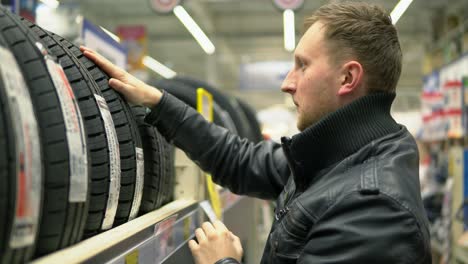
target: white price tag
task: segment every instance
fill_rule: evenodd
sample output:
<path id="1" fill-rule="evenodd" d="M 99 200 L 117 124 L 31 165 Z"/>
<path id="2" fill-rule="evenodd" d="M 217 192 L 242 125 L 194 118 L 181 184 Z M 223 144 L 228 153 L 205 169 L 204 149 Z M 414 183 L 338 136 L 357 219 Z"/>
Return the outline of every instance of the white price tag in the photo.
<path id="1" fill-rule="evenodd" d="M 134 219 L 137 215 L 140 207 L 142 197 L 144 180 L 144 156 L 143 149 L 139 147 L 135 148 L 136 154 L 136 176 L 135 189 L 134 198 L 132 204 L 131 211 L 129 216 L 129 220 L 130 220 Z"/>
<path id="2" fill-rule="evenodd" d="M 83 121 L 80 110 L 71 87 L 65 74 L 61 66 L 54 61 L 53 59 L 46 55 L 45 59 L 48 71 L 51 76 L 57 92 L 60 103 L 65 125 L 69 155 L 70 180 L 69 199 L 70 202 L 85 202 L 87 198 L 88 186 L 88 159 L 87 155 L 85 134 Z"/>
<path id="3" fill-rule="evenodd" d="M 121 175 L 120 156 L 119 144 L 115 127 L 113 122 L 112 117 L 107 104 L 104 98 L 100 96 L 95 94 L 95 97 L 99 107 L 104 123 L 108 145 L 109 150 L 110 170 L 110 176 L 109 191 L 106 210 L 101 229 L 106 230 L 112 227 L 115 217 L 118 205 L 120 186 Z"/>
<path id="4" fill-rule="evenodd" d="M 205 200 L 200 203 L 201 208 L 202 208 L 208 217 L 211 222 L 218 220 L 218 219 L 215 212 L 214 211 L 209 201 Z"/>

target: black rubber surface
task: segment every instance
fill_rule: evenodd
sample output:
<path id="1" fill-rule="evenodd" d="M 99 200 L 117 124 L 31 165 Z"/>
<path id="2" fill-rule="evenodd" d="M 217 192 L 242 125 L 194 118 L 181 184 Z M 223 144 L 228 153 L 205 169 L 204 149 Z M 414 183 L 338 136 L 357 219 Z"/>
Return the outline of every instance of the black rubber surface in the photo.
<path id="1" fill-rule="evenodd" d="M 197 97 L 196 90 L 190 86 L 182 82 L 176 80 L 170 79 L 159 79 L 151 84 L 158 88 L 165 90 L 190 106 L 195 109 L 197 109 Z M 237 134 L 237 130 L 235 125 L 227 112 L 223 109 L 215 102 L 213 102 L 213 122 L 218 125 L 224 127 Z"/>
<path id="2" fill-rule="evenodd" d="M 68 41 L 56 35 L 52 34 L 55 39 L 59 40 L 72 52 L 75 57 L 79 59 L 80 64 L 89 72 L 92 79 L 96 82 L 108 105 L 111 113 L 116 130 L 119 143 L 121 164 L 121 183 L 119 199 L 119 203 L 114 223 L 115 227 L 128 221 L 135 193 L 135 185 L 137 169 L 136 148 L 142 148 L 141 138 L 134 118 L 130 107 L 126 101 L 113 89 L 108 85 L 109 77 L 91 61 L 83 55 L 79 48 Z"/>
<path id="3" fill-rule="evenodd" d="M 14 145 L 15 137 L 14 132 L 12 128 L 14 124 L 9 112 L 8 106 L 6 100 L 4 81 L 0 74 L 0 263 L 23 263 L 29 260 L 32 256 L 34 249 L 34 244 L 20 249 L 12 249 L 9 244 L 11 234 L 13 226 L 15 211 L 15 206 L 17 191 L 17 186 L 16 169 L 17 163 L 16 156 L 17 156 L 15 144 Z M 0 35 L 0 47 L 5 47 L 5 43 Z M 2 67 L 7 65 L 0 65 L 0 72 Z"/>
<path id="4" fill-rule="evenodd" d="M 53 47 L 57 50 L 65 51 L 70 58 L 81 73 L 77 72 L 72 73 L 74 76 L 79 75 L 87 81 L 88 85 L 95 86 L 95 91 L 99 91 L 99 94 L 103 96 L 107 103 L 111 114 L 116 131 L 119 145 L 121 168 L 119 203 L 114 221 L 114 226 L 127 222 L 130 213 L 135 191 L 136 167 L 136 147 L 141 148 L 141 140 L 139 135 L 129 107 L 125 101 L 112 89 L 108 85 L 108 77 L 81 53 L 78 47 L 77 47 L 67 40 L 59 36 L 41 29 L 36 26 L 36 30 L 40 34 L 45 34 L 49 42 L 54 42 L 58 45 Z M 86 237 L 90 236 L 99 232 L 101 227 L 105 212 L 108 193 L 108 186 L 109 182 L 100 177 L 95 177 L 93 182 L 92 193 L 92 198 L 95 202 L 91 202 L 89 219 L 86 226 Z M 96 164 L 104 165 L 104 152 L 100 152 L 101 161 Z M 106 170 L 105 165 L 99 171 Z M 64 66 L 70 65 L 67 61 Z M 93 132 L 100 133 L 98 130 Z M 92 142 L 91 144 L 100 142 Z"/>
<path id="5" fill-rule="evenodd" d="M 251 135 L 253 142 L 257 143 L 263 140 L 263 137 L 261 127 L 259 122 L 256 116 L 256 112 L 255 109 L 248 104 L 242 100 L 238 98 L 236 98 L 237 102 L 244 114 L 249 124 L 249 131 Z"/>
<path id="6" fill-rule="evenodd" d="M 13 146 L 8 143 L 12 141 L 12 132 L 10 128 L 12 127 L 11 122 L 8 122 L 7 117 L 4 112 L 6 110 L 6 103 L 1 100 L 5 98 L 3 82 L 0 76 L 0 153 L 3 153 L 0 156 L 0 257 L 0 263 L 6 263 L 11 260 L 5 258 L 7 251 L 11 251 L 8 243 L 11 232 L 14 212 L 14 207 L 16 184 L 13 170 L 16 165 L 15 158 L 15 150 Z"/>
<path id="7" fill-rule="evenodd" d="M 78 242 L 81 238 L 86 220 L 88 203 L 69 203 L 68 198 L 70 180 L 69 167 L 69 154 L 62 111 L 56 91 L 46 67 L 43 56 L 35 45 L 35 40 L 32 33 L 20 20 L 17 16 L 0 6 L 0 33 L 4 38 L 9 48 L 13 53 L 20 67 L 31 94 L 38 121 L 42 145 L 44 173 L 44 199 L 42 209 L 41 225 L 39 229 L 39 235 L 36 250 L 36 255 L 40 256 Z"/>
<path id="8" fill-rule="evenodd" d="M 199 88 L 203 88 L 212 94 L 214 100 L 222 109 L 226 110 L 229 115 L 232 119 L 235 125 L 238 132 L 237 134 L 241 137 L 250 139 L 250 140 L 254 141 L 255 139 L 250 131 L 248 122 L 246 118 L 242 112 L 238 111 L 238 107 L 236 105 L 236 101 L 223 93 L 211 85 L 203 81 L 189 77 L 181 76 L 176 76 L 175 80 L 182 82 L 195 89 Z"/>
<path id="9" fill-rule="evenodd" d="M 91 181 L 90 192 L 90 205 L 88 211 L 88 215 L 85 227 L 85 237 L 95 234 L 99 232 L 104 218 L 109 192 L 110 170 L 109 147 L 103 119 L 96 100 L 95 95 L 103 96 L 95 82 L 87 74 L 85 69 L 78 64 L 78 60 L 59 42 L 49 36 L 48 32 L 26 20 L 22 21 L 32 30 L 39 41 L 46 47 L 49 52 L 57 58 L 63 69 L 75 94 L 83 119 L 87 136 L 91 167 L 90 174 Z"/>
<path id="10" fill-rule="evenodd" d="M 143 197 L 140 209 L 141 213 L 149 212 L 159 208 L 165 203 L 172 201 L 172 195 L 174 188 L 174 147 L 166 141 L 162 135 L 160 135 L 156 128 L 144 122 L 144 119 L 146 112 L 145 108 L 141 106 L 132 106 L 133 113 L 139 127 L 140 134 L 142 138 L 145 157 L 145 176 L 143 193 Z"/>
<path id="11" fill-rule="evenodd" d="M 14 174 L 12 170 L 16 165 L 15 158 L 15 148 L 9 144 L 12 140 L 11 122 L 8 122 L 6 114 L 3 112 L 8 111 L 6 104 L 3 100 L 6 96 L 4 92 L 3 80 L 0 76 L 0 153 L 3 153 L 0 156 L 0 256 L 2 256 L 0 259 L 1 263 L 7 262 L 3 258 L 9 248 L 8 241 L 11 232 L 14 212 L 13 208 L 16 192 L 14 191 L 16 187 Z M 3 46 L 1 39 L 0 40 L 0 46 Z"/>

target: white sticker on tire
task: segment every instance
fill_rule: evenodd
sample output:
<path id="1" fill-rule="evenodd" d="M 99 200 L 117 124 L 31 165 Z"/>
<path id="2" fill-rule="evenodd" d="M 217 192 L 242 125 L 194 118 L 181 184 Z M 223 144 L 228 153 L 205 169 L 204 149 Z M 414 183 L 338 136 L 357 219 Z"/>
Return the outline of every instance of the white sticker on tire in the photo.
<path id="1" fill-rule="evenodd" d="M 86 134 L 85 134 L 83 121 L 79 107 L 75 98 L 74 93 L 61 66 L 48 56 L 45 56 L 45 59 L 48 71 L 52 79 L 56 89 L 60 104 L 65 124 L 67 138 L 67 142 L 69 150 L 69 170 L 70 176 L 69 193 L 68 202 L 86 202 L 88 190 L 88 179 L 89 175 L 88 170 L 88 160 L 86 146 Z"/>
<path id="2" fill-rule="evenodd" d="M 120 186 L 121 173 L 119 144 L 115 127 L 113 122 L 112 117 L 107 104 L 104 98 L 100 96 L 95 94 L 95 97 L 99 107 L 101 115 L 103 119 L 106 133 L 109 151 L 110 168 L 110 173 L 109 192 L 107 202 L 106 210 L 101 228 L 101 229 L 106 230 L 111 228 L 114 222 L 115 217 L 118 205 Z"/>
<path id="3" fill-rule="evenodd" d="M 30 94 L 17 63 L 10 51 L 4 48 L 0 47 L 0 73 L 5 87 L 7 103 L 13 124 L 16 152 L 16 189 L 15 212 L 12 231 L 9 240 L 9 244 L 11 248 L 18 248 L 30 245 L 34 242 L 38 227 L 40 202 L 41 202 L 42 175 L 41 156 L 37 121 L 36 120 Z"/>
<path id="4" fill-rule="evenodd" d="M 137 215 L 140 207 L 142 196 L 144 180 L 144 156 L 143 149 L 141 148 L 136 147 L 135 149 L 136 155 L 136 178 L 134 196 L 133 200 L 129 217 L 129 221 L 130 220 L 134 219 Z"/>

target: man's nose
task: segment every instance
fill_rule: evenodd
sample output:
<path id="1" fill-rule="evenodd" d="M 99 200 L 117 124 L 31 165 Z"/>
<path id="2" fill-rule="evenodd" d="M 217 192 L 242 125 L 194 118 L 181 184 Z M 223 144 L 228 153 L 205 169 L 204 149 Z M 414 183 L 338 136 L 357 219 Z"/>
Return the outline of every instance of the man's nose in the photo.
<path id="1" fill-rule="evenodd" d="M 295 92 L 296 87 L 296 83 L 293 75 L 294 75 L 293 71 L 291 70 L 283 81 L 281 88 L 282 92 L 289 93 L 291 94 Z"/>

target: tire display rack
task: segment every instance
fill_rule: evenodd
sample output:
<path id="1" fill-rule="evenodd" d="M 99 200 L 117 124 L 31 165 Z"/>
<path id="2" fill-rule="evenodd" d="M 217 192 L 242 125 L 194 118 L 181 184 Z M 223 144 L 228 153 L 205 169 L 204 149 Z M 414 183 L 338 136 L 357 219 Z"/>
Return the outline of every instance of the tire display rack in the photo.
<path id="1" fill-rule="evenodd" d="M 0 148 L 5 155 L 0 159 L 1 180 L 0 197 L 0 263 L 23 263 L 73 245 L 86 238 L 125 223 L 172 200 L 172 193 L 174 181 L 174 147 L 162 139 L 155 128 L 150 135 L 141 135 L 134 111 L 121 96 L 108 85 L 109 77 L 82 54 L 78 47 L 59 36 L 47 31 L 19 16 L 0 4 L 0 119 L 2 130 L 0 137 Z M 151 174 L 150 179 L 159 183 L 158 191 L 145 194 L 145 163 L 148 167 L 156 163 L 161 169 Z M 142 196 L 158 201 L 140 210 Z M 155 148 L 145 155 L 142 144 L 143 140 L 150 145 L 157 141 Z M 139 125 L 145 125 L 140 117 Z M 153 182 L 147 179 L 146 186 Z"/>
<path id="2" fill-rule="evenodd" d="M 193 200 L 185 200 L 181 199 L 172 202 L 155 211 L 151 212 L 120 226 L 90 238 L 71 247 L 62 250 L 31 262 L 35 264 L 60 263 L 105 263 L 112 264 L 133 262 L 134 263 L 175 263 L 173 259 L 178 253 L 185 263 L 191 263 L 191 256 L 188 251 L 187 242 L 194 237 L 194 232 L 204 221 L 208 221 L 211 212 L 205 208 L 208 201 L 197 202 Z M 222 191 L 221 196 L 224 206 L 223 213 L 227 212 L 246 197 L 234 195 L 228 191 Z"/>

